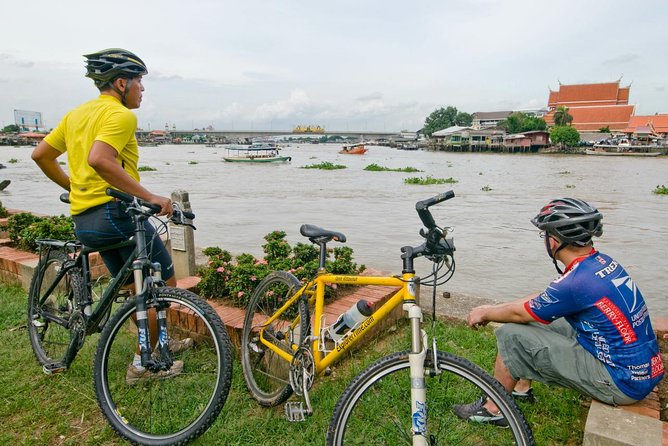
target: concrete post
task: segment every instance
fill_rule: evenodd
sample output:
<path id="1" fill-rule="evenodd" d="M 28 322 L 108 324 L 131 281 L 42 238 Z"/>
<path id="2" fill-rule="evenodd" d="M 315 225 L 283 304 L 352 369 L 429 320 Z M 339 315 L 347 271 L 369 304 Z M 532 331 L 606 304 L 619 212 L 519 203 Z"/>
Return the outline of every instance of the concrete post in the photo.
<path id="1" fill-rule="evenodd" d="M 192 276 L 196 273 L 195 257 L 194 230 L 189 227 L 170 223 L 169 226 L 171 254 L 175 270 L 175 276 L 177 280 L 186 277 Z M 184 211 L 192 211 L 188 192 L 184 190 L 177 190 L 172 192 L 171 196 L 171 200 L 179 204 Z"/>

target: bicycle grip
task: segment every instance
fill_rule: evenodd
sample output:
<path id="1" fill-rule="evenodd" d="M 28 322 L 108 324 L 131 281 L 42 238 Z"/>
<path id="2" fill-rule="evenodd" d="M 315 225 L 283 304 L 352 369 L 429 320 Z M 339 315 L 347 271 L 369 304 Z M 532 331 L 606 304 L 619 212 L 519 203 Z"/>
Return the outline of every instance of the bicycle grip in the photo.
<path id="1" fill-rule="evenodd" d="M 106 194 L 127 203 L 132 203 L 136 197 L 139 203 L 139 204 L 148 208 L 155 212 L 159 212 L 161 209 L 161 207 L 152 203 L 146 201 L 139 198 L 118 190 L 110 188 L 106 188 Z"/>
<path id="2" fill-rule="evenodd" d="M 431 229 L 436 227 L 433 217 L 429 211 L 428 208 L 433 205 L 447 200 L 452 198 L 455 196 L 454 191 L 450 190 L 430 198 L 420 201 L 416 203 L 416 209 L 419 216 L 421 220 L 427 229 Z"/>
<path id="3" fill-rule="evenodd" d="M 195 218 L 195 214 L 191 212 L 187 211 L 182 211 L 183 216 L 186 218 L 191 220 Z"/>

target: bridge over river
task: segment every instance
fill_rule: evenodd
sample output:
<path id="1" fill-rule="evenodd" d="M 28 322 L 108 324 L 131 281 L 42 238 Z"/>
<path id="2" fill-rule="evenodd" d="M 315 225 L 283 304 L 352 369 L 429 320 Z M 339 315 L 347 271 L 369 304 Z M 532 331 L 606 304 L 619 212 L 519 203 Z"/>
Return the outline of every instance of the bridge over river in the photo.
<path id="1" fill-rule="evenodd" d="M 141 140 L 163 138 L 171 140 L 179 139 L 183 141 L 191 139 L 196 135 L 201 139 L 212 141 L 226 140 L 231 141 L 241 141 L 250 140 L 254 138 L 271 137 L 318 138 L 324 136 L 340 136 L 349 138 L 352 137 L 361 140 L 390 139 L 395 139 L 402 136 L 399 132 L 355 131 L 326 131 L 323 133 L 297 133 L 287 130 L 194 130 L 170 130 L 166 131 L 158 130 L 137 130 L 137 138 Z"/>

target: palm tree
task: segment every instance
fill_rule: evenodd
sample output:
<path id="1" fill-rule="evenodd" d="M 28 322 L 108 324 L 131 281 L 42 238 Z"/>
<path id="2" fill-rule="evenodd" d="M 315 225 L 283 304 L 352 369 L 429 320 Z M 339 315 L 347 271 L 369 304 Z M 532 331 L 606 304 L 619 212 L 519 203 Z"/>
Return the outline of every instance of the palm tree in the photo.
<path id="1" fill-rule="evenodd" d="M 573 119 L 572 115 L 569 114 L 567 107 L 563 106 L 558 106 L 554 114 L 554 122 L 556 126 L 563 126 L 570 125 Z"/>

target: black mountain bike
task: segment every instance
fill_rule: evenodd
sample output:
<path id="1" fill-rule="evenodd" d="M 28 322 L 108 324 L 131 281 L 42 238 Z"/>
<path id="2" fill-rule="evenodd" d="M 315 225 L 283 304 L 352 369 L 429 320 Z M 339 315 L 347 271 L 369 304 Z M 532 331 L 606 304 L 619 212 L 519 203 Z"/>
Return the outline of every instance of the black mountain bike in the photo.
<path id="1" fill-rule="evenodd" d="M 135 444 L 158 445 L 183 444 L 199 436 L 213 423 L 226 401 L 232 378 L 232 348 L 226 329 L 216 312 L 203 300 L 192 292 L 166 286 L 161 277 L 160 264 L 149 261 L 144 222 L 159 211 L 159 207 L 119 191 L 107 189 L 107 194 L 125 203 L 135 225 L 135 236 L 128 241 L 101 249 L 90 249 L 77 241 L 39 240 L 39 262 L 31 283 L 28 299 L 28 332 L 35 355 L 47 374 L 66 370 L 73 361 L 88 335 L 101 331 L 93 366 L 95 394 L 102 412 L 117 433 Z M 90 254 L 134 245 L 134 251 L 121 270 L 102 290 L 91 278 Z M 171 222 L 192 226 L 186 219 L 194 219 L 194 214 L 181 210 L 175 202 Z M 136 291 L 133 295 L 122 288 L 132 274 Z M 134 356 L 139 349 L 143 369 L 131 369 Z M 67 193 L 60 200 L 67 201 Z M 112 306 L 118 307 L 112 315 Z M 136 370 L 145 372 L 138 376 Z"/>

